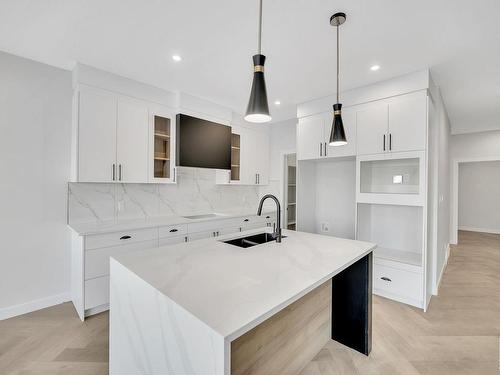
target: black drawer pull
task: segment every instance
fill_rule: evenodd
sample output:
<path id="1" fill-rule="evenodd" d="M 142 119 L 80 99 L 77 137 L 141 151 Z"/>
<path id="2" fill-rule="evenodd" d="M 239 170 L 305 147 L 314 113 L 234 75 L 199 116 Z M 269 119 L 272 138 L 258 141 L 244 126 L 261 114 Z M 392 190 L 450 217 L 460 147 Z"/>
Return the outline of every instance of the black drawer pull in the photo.
<path id="1" fill-rule="evenodd" d="M 249 221 L 248 217 L 247 219 L 244 219 L 244 222 L 248 222 Z"/>
<path id="2" fill-rule="evenodd" d="M 382 280 L 390 282 L 392 281 L 390 278 L 386 277 L 381 277 Z"/>
<path id="3" fill-rule="evenodd" d="M 125 240 L 133 238 L 132 237 L 128 235 L 126 235 L 121 237 L 120 236 L 120 240 Z"/>
<path id="4" fill-rule="evenodd" d="M 269 219 L 270 217 L 271 216 L 266 216 L 266 219 Z"/>
<path id="5" fill-rule="evenodd" d="M 176 232 L 179 230 L 177 229 L 172 229 L 168 232 L 174 233 L 172 232 Z"/>

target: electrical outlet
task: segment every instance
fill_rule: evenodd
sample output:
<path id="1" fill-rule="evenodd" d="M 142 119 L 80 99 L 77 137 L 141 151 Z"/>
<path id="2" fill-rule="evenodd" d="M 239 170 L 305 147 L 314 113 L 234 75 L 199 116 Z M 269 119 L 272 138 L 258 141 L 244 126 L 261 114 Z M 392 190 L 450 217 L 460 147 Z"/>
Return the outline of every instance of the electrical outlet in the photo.
<path id="1" fill-rule="evenodd" d="M 324 232 L 329 232 L 329 224 L 328 222 L 324 222 L 322 223 L 321 224 L 321 231 Z"/>

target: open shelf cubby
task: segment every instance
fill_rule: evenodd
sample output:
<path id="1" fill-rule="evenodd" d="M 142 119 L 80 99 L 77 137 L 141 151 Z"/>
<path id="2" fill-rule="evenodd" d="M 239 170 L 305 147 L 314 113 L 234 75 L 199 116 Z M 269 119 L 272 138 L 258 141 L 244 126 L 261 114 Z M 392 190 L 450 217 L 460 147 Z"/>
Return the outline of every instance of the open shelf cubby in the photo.
<path id="1" fill-rule="evenodd" d="M 419 168 L 420 158 L 406 158 L 402 159 L 368 160 L 360 162 L 360 193 L 399 194 L 419 194 L 419 187 L 420 183 L 419 179 L 420 173 Z"/>
<path id="2" fill-rule="evenodd" d="M 374 243 L 378 246 L 374 253 L 375 258 L 379 258 L 422 267 L 423 232 L 423 208 L 416 206 L 373 204 L 358 203 L 357 212 L 357 239 Z"/>

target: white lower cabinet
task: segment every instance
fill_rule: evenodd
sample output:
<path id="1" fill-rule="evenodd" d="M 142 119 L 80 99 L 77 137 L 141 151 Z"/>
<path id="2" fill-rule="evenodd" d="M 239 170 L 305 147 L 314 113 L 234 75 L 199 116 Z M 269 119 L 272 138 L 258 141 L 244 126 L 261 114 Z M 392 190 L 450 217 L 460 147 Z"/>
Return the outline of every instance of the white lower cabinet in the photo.
<path id="1" fill-rule="evenodd" d="M 110 279 L 109 274 L 108 276 L 104 276 L 85 281 L 84 285 L 85 294 L 84 298 L 85 304 L 85 309 L 86 313 L 85 316 L 93 314 L 88 310 L 93 309 L 99 309 L 99 310 L 95 312 L 100 312 L 106 310 L 106 305 L 109 304 L 109 283 Z M 102 307 L 101 309 L 98 307 Z"/>
<path id="2" fill-rule="evenodd" d="M 373 265 L 373 293 L 378 295 L 421 308 L 423 308 L 423 278 L 422 267 L 383 260 L 379 260 L 375 257 Z"/>
<path id="3" fill-rule="evenodd" d="M 235 233 L 245 230 L 270 226 L 275 222 L 276 214 L 267 214 L 260 216 L 254 215 L 185 224 L 170 225 L 150 228 L 83 236 L 73 233 L 71 266 L 72 300 L 79 316 L 82 320 L 87 316 L 107 310 L 109 306 L 109 269 L 110 257 L 158 247 L 171 245 Z"/>

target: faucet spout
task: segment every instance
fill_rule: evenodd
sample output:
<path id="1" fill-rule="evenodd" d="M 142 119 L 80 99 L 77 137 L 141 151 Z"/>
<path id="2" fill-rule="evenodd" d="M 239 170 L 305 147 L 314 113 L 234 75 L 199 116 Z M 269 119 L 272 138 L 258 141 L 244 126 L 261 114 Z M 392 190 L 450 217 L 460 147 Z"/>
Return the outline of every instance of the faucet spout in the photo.
<path id="1" fill-rule="evenodd" d="M 282 239 L 281 220 L 281 206 L 279 200 L 274 195 L 270 194 L 266 194 L 261 198 L 258 209 L 257 214 L 257 215 L 261 216 L 262 212 L 263 205 L 265 200 L 269 198 L 273 200 L 276 204 L 277 208 L 277 224 L 276 229 L 274 233 L 274 235 L 276 238 L 276 242 L 280 243 Z"/>

